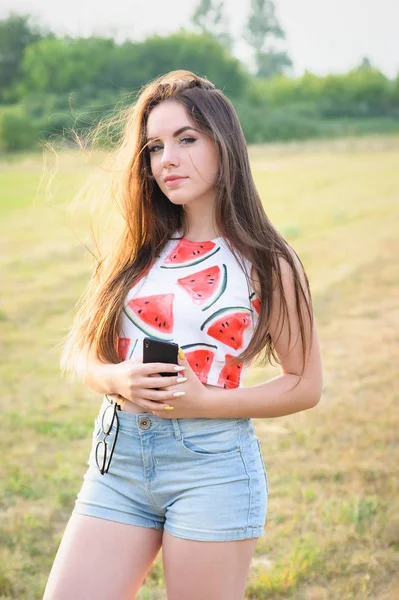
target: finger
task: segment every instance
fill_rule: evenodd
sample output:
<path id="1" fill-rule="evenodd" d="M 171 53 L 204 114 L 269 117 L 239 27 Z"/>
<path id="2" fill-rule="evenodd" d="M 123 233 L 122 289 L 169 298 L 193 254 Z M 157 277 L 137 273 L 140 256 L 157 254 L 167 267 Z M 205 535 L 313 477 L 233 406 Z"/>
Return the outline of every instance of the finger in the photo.
<path id="1" fill-rule="evenodd" d="M 171 400 L 179 397 L 180 396 L 185 395 L 185 392 L 177 391 L 173 390 L 169 391 L 162 391 L 147 389 L 143 389 L 139 395 L 144 399 L 163 403 L 161 402 L 167 403 Z"/>
<path id="2" fill-rule="evenodd" d="M 170 363 L 143 363 L 143 373 L 147 375 L 154 373 L 156 374 L 160 373 L 164 373 L 177 372 L 182 370 L 182 365 Z"/>
<path id="3" fill-rule="evenodd" d="M 148 410 L 152 412 L 155 411 L 163 411 L 165 407 L 167 408 L 171 406 L 168 403 L 151 401 L 144 398 L 140 398 L 135 401 L 135 405 L 136 404 L 146 410 Z"/>
<path id="4" fill-rule="evenodd" d="M 182 348 L 179 348 L 178 355 L 178 360 L 179 368 L 184 371 L 184 369 L 185 371 L 186 376 L 188 373 L 192 372 L 192 368 L 186 357 Z"/>
<path id="5" fill-rule="evenodd" d="M 186 377 L 175 376 L 167 377 L 151 377 L 151 376 L 147 378 L 140 381 L 140 386 L 147 389 L 164 388 L 176 385 L 187 381 Z"/>
<path id="6" fill-rule="evenodd" d="M 167 418 L 173 418 L 173 412 L 174 408 L 172 407 L 165 407 L 165 409 L 163 410 L 152 411 L 152 415 L 153 414 L 160 417 Z"/>

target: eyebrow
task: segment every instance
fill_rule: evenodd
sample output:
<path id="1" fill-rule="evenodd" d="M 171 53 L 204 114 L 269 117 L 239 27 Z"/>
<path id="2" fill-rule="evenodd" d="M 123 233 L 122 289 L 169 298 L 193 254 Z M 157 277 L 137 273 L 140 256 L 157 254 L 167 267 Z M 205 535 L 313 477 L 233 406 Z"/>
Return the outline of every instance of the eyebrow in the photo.
<path id="1" fill-rule="evenodd" d="M 183 127 L 174 132 L 173 137 L 176 137 L 182 133 L 187 130 L 191 130 L 201 133 L 199 130 L 191 126 L 183 126 Z M 152 137 L 147 139 L 146 142 L 147 143 L 155 139 L 159 139 L 159 135 L 158 137 Z"/>

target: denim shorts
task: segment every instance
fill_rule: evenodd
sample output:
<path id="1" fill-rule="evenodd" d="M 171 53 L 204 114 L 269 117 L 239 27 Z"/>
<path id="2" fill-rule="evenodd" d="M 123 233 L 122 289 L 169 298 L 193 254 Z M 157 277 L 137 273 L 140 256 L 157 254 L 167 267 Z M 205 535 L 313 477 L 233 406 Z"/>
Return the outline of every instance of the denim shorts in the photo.
<path id="1" fill-rule="evenodd" d="M 110 403 L 105 397 L 95 421 L 90 456 L 82 487 L 77 496 L 73 512 L 128 524 L 168 531 L 172 536 L 201 541 L 218 541 L 239 540 L 263 536 L 266 519 L 268 488 L 267 477 L 258 438 L 252 420 L 248 418 L 228 419 L 212 419 L 200 418 L 180 419 L 162 418 L 151 413 L 136 414 L 118 410 L 119 431 L 109 471 L 102 475 L 97 467 L 94 454 L 96 444 L 104 435 L 101 429 L 101 414 Z M 116 429 L 115 423 L 106 441 L 111 445 Z"/>

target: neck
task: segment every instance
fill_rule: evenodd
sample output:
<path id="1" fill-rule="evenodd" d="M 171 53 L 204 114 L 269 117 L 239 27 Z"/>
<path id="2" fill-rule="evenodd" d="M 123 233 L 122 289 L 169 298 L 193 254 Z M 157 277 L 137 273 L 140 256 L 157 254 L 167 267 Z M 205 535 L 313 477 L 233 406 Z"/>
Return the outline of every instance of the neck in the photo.
<path id="1" fill-rule="evenodd" d="M 186 239 L 194 241 L 207 241 L 221 236 L 217 229 L 213 217 L 213 202 L 211 206 L 212 210 L 206 211 L 207 205 L 202 202 L 196 202 L 184 207 L 185 216 L 187 227 Z"/>

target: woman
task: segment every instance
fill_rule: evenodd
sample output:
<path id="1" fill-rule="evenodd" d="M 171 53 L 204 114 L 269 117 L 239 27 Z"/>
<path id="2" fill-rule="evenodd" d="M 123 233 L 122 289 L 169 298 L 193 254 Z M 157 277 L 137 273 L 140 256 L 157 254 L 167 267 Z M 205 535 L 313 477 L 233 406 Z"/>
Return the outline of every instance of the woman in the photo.
<path id="1" fill-rule="evenodd" d="M 125 127 L 115 157 L 116 170 L 112 193 L 123 215 L 124 227 L 107 256 L 101 257 L 83 298 L 62 356 L 62 368 L 80 374 L 86 385 L 104 396 L 93 434 L 93 445 L 82 487 L 56 557 L 46 589 L 45 600 L 85 598 L 132 600 L 161 547 L 167 600 L 243 600 L 250 561 L 266 521 L 267 478 L 252 418 L 278 417 L 315 407 L 321 397 L 322 369 L 308 281 L 300 259 L 267 218 L 252 178 L 245 140 L 235 111 L 230 101 L 207 80 L 187 71 L 174 71 L 148 84 L 125 116 Z M 143 363 L 142 350 L 144 337 L 176 342 L 180 348 L 177 364 Z M 244 369 L 263 351 L 263 364 L 273 356 L 281 368 L 281 375 L 256 386 L 242 387 Z M 159 376 L 173 370 L 179 375 Z"/>

